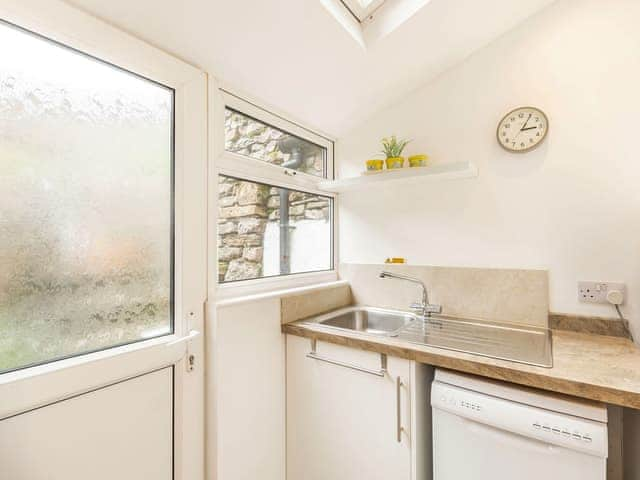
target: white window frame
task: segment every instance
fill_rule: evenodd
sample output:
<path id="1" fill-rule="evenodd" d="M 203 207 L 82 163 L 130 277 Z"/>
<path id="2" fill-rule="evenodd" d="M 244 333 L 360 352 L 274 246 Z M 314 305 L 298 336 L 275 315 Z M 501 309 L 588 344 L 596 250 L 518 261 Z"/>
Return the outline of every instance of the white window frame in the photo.
<path id="1" fill-rule="evenodd" d="M 334 179 L 334 140 L 330 137 L 289 119 L 272 108 L 264 106 L 247 95 L 237 93 L 230 87 L 212 79 L 209 86 L 210 98 L 210 144 L 212 148 L 210 164 L 209 193 L 210 228 L 209 235 L 211 250 L 209 267 L 210 277 L 210 297 L 219 300 L 333 281 L 337 280 L 338 196 L 321 188 L 321 182 Z M 332 233 L 332 269 L 318 272 L 305 272 L 218 284 L 217 245 L 218 195 L 217 183 L 219 174 L 227 176 L 319 195 L 331 198 L 333 203 L 331 223 Z M 225 111 L 227 107 L 276 128 L 318 145 L 326 149 L 325 166 L 327 178 L 292 170 L 257 159 L 231 152 L 226 151 L 224 137 Z"/>
<path id="2" fill-rule="evenodd" d="M 175 261 L 174 266 L 174 334 L 98 351 L 19 370 L 0 375 L 0 419 L 5 418 L 94 390 L 165 367 L 174 366 L 174 475 L 176 480 L 204 479 L 204 335 L 190 337 L 193 330 L 203 332 L 207 284 L 206 258 L 207 144 L 207 75 L 196 68 L 61 1 L 55 0 L 0 0 L 0 18 L 49 39 L 174 89 L 175 93 L 174 156 Z M 196 356 L 195 370 L 187 373 L 187 352 Z"/>
<path id="3" fill-rule="evenodd" d="M 352 15 L 354 15 L 359 22 L 363 23 L 367 20 L 369 16 L 373 15 L 378 8 L 381 7 L 385 0 L 373 0 L 369 6 L 365 8 L 361 6 L 359 0 L 340 0 L 344 5 L 344 7 L 348 9 Z"/>

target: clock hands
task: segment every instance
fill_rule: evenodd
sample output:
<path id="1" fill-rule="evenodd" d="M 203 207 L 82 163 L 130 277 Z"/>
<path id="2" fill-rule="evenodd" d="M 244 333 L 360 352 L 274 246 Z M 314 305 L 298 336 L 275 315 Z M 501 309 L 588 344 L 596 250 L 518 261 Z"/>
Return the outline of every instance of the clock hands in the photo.
<path id="1" fill-rule="evenodd" d="M 532 116 L 532 113 L 530 113 L 529 116 L 525 122 L 520 130 L 521 131 L 523 131 L 531 129 L 532 128 L 525 128 Z M 534 126 L 533 128 L 535 128 Z"/>
<path id="2" fill-rule="evenodd" d="M 523 128 L 519 131 L 525 131 L 539 128 L 536 126 L 531 126 L 533 127 Z"/>

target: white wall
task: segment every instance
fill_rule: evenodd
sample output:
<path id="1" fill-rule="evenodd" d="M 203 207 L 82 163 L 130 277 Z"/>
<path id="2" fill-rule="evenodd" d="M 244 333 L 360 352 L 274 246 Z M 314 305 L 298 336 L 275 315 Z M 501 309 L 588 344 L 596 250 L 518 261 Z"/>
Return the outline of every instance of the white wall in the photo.
<path id="1" fill-rule="evenodd" d="M 623 309 L 629 317 L 640 311 L 640 29 L 640 3 L 636 0 L 564 0 L 555 3 L 391 108 L 377 114 L 337 143 L 339 177 L 359 175 L 365 160 L 377 152 L 379 139 L 392 133 L 414 139 L 407 152 L 427 152 L 435 163 L 474 160 L 480 167 L 479 179 L 411 185 L 389 185 L 383 189 L 342 194 L 340 205 L 340 262 L 378 263 L 388 256 L 404 256 L 413 264 L 492 267 L 543 268 L 550 270 L 550 305 L 551 311 L 614 316 L 612 307 L 577 303 L 577 280 L 626 281 L 631 297 Z M 545 110 L 551 120 L 548 138 L 540 148 L 525 155 L 505 153 L 494 140 L 497 122 L 510 108 L 522 105 L 535 105 Z M 631 319 L 636 336 L 640 338 L 640 319 Z M 416 55 L 430 46 L 419 45 Z"/>

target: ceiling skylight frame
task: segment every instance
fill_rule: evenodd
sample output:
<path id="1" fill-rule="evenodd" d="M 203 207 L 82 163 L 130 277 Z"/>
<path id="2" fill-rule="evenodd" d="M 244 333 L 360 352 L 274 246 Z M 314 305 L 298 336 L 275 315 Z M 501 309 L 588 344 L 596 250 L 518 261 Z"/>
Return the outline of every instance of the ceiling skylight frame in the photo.
<path id="1" fill-rule="evenodd" d="M 394 31 L 424 7 L 432 0 L 319 0 L 324 7 L 335 19 L 346 32 L 365 50 Z"/>
<path id="2" fill-rule="evenodd" d="M 386 0 L 339 0 L 349 12 L 359 23 L 363 23 L 368 20 L 372 19 L 373 15 L 378 8 L 380 8 Z"/>

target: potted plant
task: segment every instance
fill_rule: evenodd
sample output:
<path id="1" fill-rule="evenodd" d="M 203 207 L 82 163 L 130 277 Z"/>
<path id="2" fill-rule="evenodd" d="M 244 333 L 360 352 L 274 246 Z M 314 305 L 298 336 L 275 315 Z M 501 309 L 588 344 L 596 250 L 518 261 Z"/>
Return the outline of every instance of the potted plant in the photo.
<path id="1" fill-rule="evenodd" d="M 408 160 L 409 162 L 409 166 L 412 167 L 425 167 L 427 166 L 429 157 L 427 155 L 423 154 L 417 154 L 415 155 L 409 156 Z"/>
<path id="2" fill-rule="evenodd" d="M 404 164 L 404 157 L 402 157 L 402 153 L 407 144 L 411 141 L 407 140 L 398 140 L 394 134 L 390 137 L 386 137 L 382 139 L 382 152 L 386 157 L 386 161 L 387 169 L 393 169 L 402 168 Z"/>
<path id="3" fill-rule="evenodd" d="M 372 172 L 377 172 L 382 170 L 383 169 L 384 161 L 379 159 L 371 159 L 366 161 L 366 165 L 367 171 Z"/>

